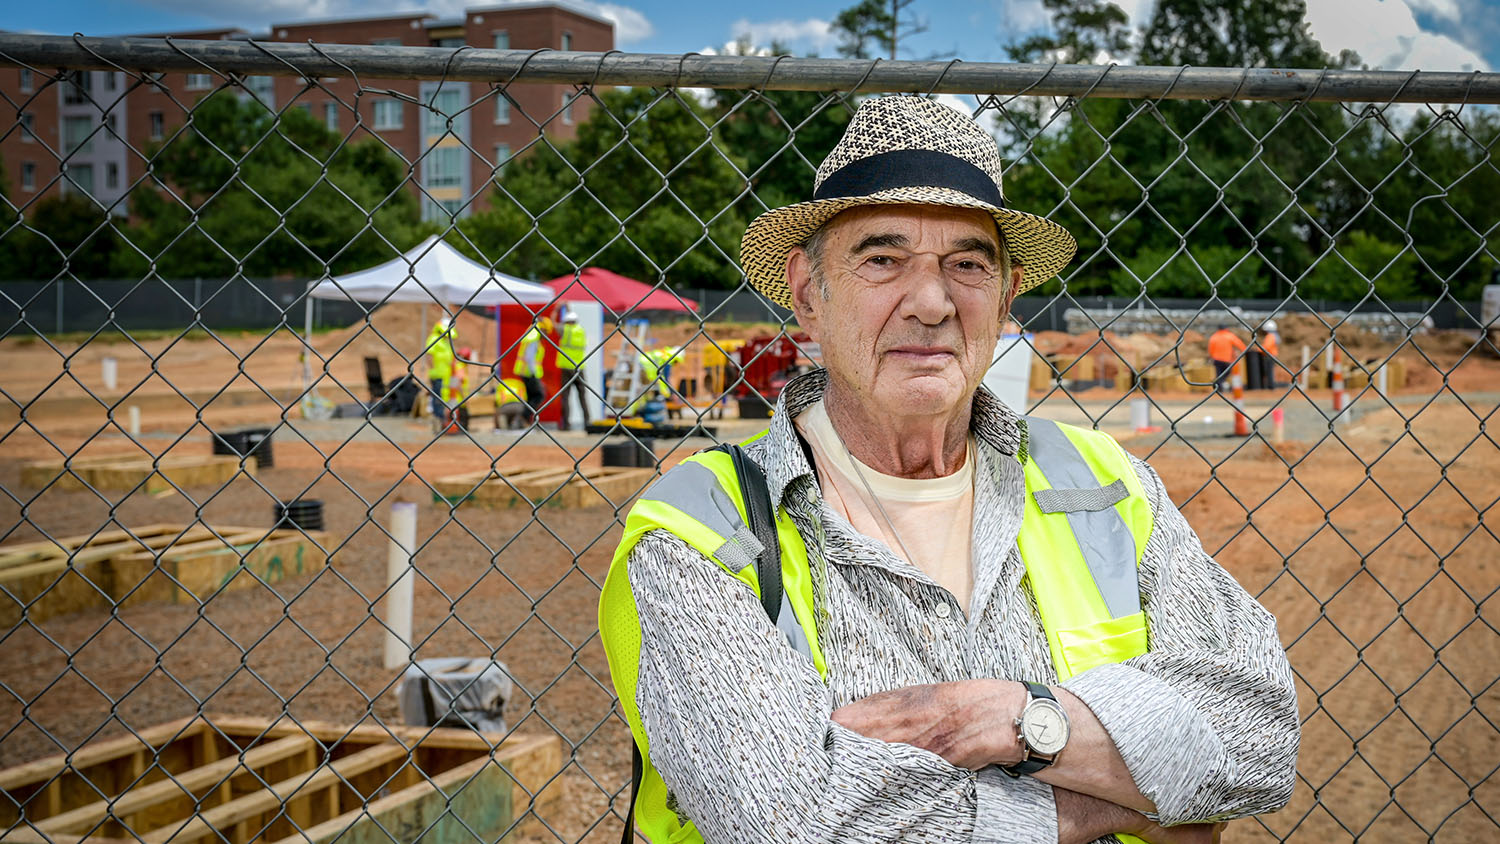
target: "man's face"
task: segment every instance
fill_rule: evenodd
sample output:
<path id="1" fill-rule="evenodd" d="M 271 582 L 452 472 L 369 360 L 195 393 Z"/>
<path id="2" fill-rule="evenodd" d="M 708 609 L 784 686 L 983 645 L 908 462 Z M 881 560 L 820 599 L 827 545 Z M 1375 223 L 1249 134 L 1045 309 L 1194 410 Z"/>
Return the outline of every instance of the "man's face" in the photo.
<path id="1" fill-rule="evenodd" d="M 799 322 L 820 345 L 832 381 L 862 404 L 871 415 L 933 415 L 947 413 L 971 399 L 992 359 L 1001 319 L 1007 313 L 1023 271 L 1016 266 L 1008 283 L 1002 278 L 997 229 L 990 214 L 976 209 L 894 205 L 861 207 L 841 213 L 826 225 L 820 270 L 828 291 L 826 300 L 808 254 L 796 248 L 788 258 L 787 274 Z"/>

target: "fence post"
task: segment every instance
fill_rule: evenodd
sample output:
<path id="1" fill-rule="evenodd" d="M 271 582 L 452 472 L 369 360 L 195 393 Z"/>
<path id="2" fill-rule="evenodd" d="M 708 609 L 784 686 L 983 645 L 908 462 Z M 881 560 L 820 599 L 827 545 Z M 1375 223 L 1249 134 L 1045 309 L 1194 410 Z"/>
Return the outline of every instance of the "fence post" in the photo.
<path id="1" fill-rule="evenodd" d="M 385 639 L 384 662 L 386 668 L 396 668 L 409 664 L 412 652 L 412 556 L 415 546 L 416 503 L 397 500 L 391 507 L 390 536 L 387 564 L 386 620 L 387 632 Z"/>

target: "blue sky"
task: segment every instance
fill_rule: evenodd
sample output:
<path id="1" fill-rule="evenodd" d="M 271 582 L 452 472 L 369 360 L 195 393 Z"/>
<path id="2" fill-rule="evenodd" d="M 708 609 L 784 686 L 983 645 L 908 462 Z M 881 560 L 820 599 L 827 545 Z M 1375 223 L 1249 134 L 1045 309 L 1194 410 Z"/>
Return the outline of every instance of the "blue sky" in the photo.
<path id="1" fill-rule="evenodd" d="M 1493 70 L 1500 66 L 1500 0 L 1307 0 L 1313 33 L 1330 53 L 1354 48 L 1370 66 L 1392 69 L 1457 70 Z M 10 30 L 105 35 L 235 25 L 259 32 L 271 23 L 313 18 L 372 15 L 421 8 L 446 17 L 470 5 L 494 5 L 494 0 L 251 0 L 58 0 L 46 4 L 8 0 L 1 25 Z M 567 0 L 615 21 L 619 48 L 634 51 L 672 53 L 721 49 L 743 34 L 759 46 L 780 40 L 798 53 L 835 54 L 827 22 L 854 0 L 763 0 L 743 4 L 679 0 Z M 1049 27 L 1039 0 L 919 0 L 911 8 L 929 29 L 903 43 L 902 58 L 925 58 L 936 54 L 955 55 L 968 60 L 1004 60 L 1004 44 Z M 1117 0 L 1137 24 L 1149 17 L 1152 0 Z"/>

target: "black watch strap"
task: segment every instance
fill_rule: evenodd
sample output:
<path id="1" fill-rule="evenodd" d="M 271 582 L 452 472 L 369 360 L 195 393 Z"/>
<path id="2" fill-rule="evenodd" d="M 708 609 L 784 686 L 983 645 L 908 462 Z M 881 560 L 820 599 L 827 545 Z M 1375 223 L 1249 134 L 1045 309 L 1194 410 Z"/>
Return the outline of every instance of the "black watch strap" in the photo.
<path id="1" fill-rule="evenodd" d="M 1024 775 L 1031 775 L 1048 767 L 1053 763 L 1053 759 L 1034 758 L 1029 756 L 1014 766 L 998 766 L 1005 773 L 1013 778 L 1017 778 Z M 1045 685 L 1027 681 L 1022 681 L 1031 697 L 1050 699 L 1056 701 L 1055 697 Z M 1024 748 L 1025 740 L 1023 736 L 1020 740 Z"/>

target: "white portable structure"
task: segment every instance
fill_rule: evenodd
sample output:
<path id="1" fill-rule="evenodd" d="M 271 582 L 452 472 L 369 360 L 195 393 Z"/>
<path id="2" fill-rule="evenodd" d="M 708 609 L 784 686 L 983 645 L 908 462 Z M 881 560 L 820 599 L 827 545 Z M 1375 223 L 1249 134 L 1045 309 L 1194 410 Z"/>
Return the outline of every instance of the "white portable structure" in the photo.
<path id="1" fill-rule="evenodd" d="M 312 298 L 383 303 L 391 302 L 437 304 L 448 313 L 450 305 L 493 306 L 515 304 L 548 304 L 557 296 L 550 288 L 510 276 L 471 260 L 436 235 L 432 235 L 403 254 L 385 263 L 352 273 L 310 283 L 305 304 L 304 340 L 309 342 L 312 329 Z M 310 362 L 304 357 L 303 382 L 306 386 L 311 380 Z M 427 328 L 424 324 L 420 329 L 424 339 Z"/>

